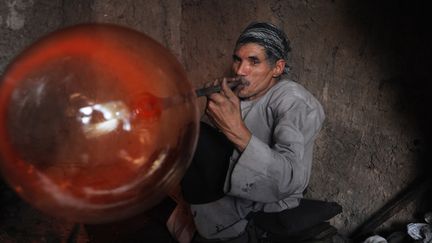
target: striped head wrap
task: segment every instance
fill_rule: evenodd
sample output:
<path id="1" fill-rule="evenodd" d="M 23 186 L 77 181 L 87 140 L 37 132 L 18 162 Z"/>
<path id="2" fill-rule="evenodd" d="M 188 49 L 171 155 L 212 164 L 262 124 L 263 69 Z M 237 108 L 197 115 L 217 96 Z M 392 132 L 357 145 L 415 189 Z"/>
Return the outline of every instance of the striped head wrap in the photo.
<path id="1" fill-rule="evenodd" d="M 245 44 L 252 43 L 258 44 L 264 48 L 268 59 L 272 66 L 277 60 L 282 59 L 286 61 L 288 60 L 288 55 L 291 49 L 289 40 L 284 32 L 273 24 L 262 22 L 255 22 L 247 26 L 245 30 L 241 33 L 237 41 L 235 46 L 235 50 L 236 50 Z M 287 74 L 291 68 L 286 64 L 283 74 Z"/>

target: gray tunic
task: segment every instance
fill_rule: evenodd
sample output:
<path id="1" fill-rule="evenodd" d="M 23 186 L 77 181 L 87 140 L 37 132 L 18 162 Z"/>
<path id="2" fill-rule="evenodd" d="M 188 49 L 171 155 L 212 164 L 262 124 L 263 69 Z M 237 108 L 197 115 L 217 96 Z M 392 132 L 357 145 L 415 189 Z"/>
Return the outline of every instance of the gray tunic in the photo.
<path id="1" fill-rule="evenodd" d="M 311 170 L 313 145 L 324 119 L 324 113 L 321 105 L 311 94 L 298 83 L 288 80 L 282 80 L 277 83 L 262 97 L 256 100 L 241 102 L 241 109 L 244 122 L 253 135 L 245 150 L 241 153 L 235 150 L 231 156 L 229 169 L 225 183 L 226 196 L 214 202 L 191 206 L 197 230 L 204 237 L 210 239 L 224 239 L 238 236 L 243 233 L 248 222 L 246 218 L 247 214 L 253 211 L 277 212 L 298 206 L 299 200 L 308 184 Z"/>

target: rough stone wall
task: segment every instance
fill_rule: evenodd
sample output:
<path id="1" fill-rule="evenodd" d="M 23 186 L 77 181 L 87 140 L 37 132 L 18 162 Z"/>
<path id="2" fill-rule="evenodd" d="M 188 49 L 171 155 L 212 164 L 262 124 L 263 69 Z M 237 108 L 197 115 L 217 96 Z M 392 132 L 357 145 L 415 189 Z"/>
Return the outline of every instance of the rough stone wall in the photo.
<path id="1" fill-rule="evenodd" d="M 115 0 L 93 0 L 92 9 L 92 21 L 102 23 L 111 23 L 126 26 L 142 32 L 148 35 L 159 42 L 166 47 L 170 49 L 180 62 L 182 59 L 182 50 L 180 40 L 181 8 L 181 0 L 151 0 L 141 1 L 127 0 L 123 1 Z"/>
<path id="2" fill-rule="evenodd" d="M 14 56 L 18 54 L 26 47 L 41 37 L 59 28 L 70 25 L 89 21 L 91 16 L 90 1 L 68 0 L 69 1 L 55 0 L 50 1 L 46 0 L 2 0 L 0 3 L 0 74 L 4 71 L 8 63 L 10 63 Z"/>
<path id="3" fill-rule="evenodd" d="M 417 175 L 420 147 L 425 143 L 416 115 L 410 109 L 417 105 L 408 97 L 400 96 L 401 86 L 392 81 L 410 70 L 399 69 L 407 62 L 401 54 L 405 51 L 402 39 L 414 41 L 416 32 L 408 23 L 414 24 L 419 7 L 385 1 L 380 4 L 366 1 L 288 1 L 268 0 L 212 1 L 183 0 L 182 42 L 185 66 L 192 81 L 198 84 L 229 73 L 233 45 L 240 31 L 251 21 L 270 21 L 281 26 L 288 34 L 293 48 L 290 63 L 292 69 L 291 78 L 302 84 L 320 100 L 324 107 L 327 118 L 316 144 L 314 165 L 307 197 L 335 201 L 343 206 L 344 212 L 332 221 L 344 233 L 351 232 L 411 182 Z M 387 227 L 399 221 L 408 222 L 412 219 L 415 205 L 411 205 L 382 226 Z M 413 32 L 411 39 L 402 37 L 404 30 Z M 410 87 L 411 80 L 405 80 L 405 86 Z"/>
<path id="4" fill-rule="evenodd" d="M 0 5 L 0 72 L 3 72 L 7 64 L 24 48 L 39 38 L 47 34 L 60 28 L 76 24 L 93 22 L 104 23 L 111 23 L 126 26 L 137 30 L 147 34 L 168 48 L 181 60 L 180 32 L 181 14 L 181 2 L 178 0 L 173 1 L 163 0 L 131 1 L 133 0 L 124 1 L 112 0 L 108 1 L 96 0 L 1 0 Z"/>
<path id="5" fill-rule="evenodd" d="M 431 141 L 427 138 L 430 115 L 424 114 L 427 107 L 423 102 L 431 75 L 426 61 L 431 55 L 426 36 L 424 25 L 416 25 L 424 18 L 421 4 L 409 4 L 402 1 L 383 1 L 378 4 L 373 1 L 337 0 L 330 1 L 324 0 L 311 1 L 303 0 L 245 0 L 229 1 L 207 0 L 150 0 L 146 1 L 94 0 L 2 0 L 0 4 L 0 74 L 17 53 L 43 35 L 64 26 L 93 21 L 120 24 L 142 31 L 160 42 L 171 50 L 183 64 L 192 83 L 197 86 L 218 77 L 230 75 L 230 65 L 233 45 L 240 31 L 251 21 L 270 21 L 281 26 L 288 34 L 293 48 L 290 64 L 293 69 L 290 77 L 303 85 L 323 103 L 327 118 L 316 144 L 314 165 L 307 197 L 335 201 L 343 206 L 344 212 L 332 221 L 342 233 L 349 233 L 412 181 L 424 167 L 420 162 Z M 386 226 L 411 220 L 416 205 L 412 205 L 387 222 Z"/>

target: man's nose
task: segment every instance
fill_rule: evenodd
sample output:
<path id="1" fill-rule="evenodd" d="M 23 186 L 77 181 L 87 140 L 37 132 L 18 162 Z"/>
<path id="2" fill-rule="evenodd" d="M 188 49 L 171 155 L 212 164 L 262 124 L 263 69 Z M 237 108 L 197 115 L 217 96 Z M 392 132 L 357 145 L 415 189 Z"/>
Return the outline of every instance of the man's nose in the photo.
<path id="1" fill-rule="evenodd" d="M 248 73 L 248 68 L 246 64 L 246 63 L 243 62 L 238 65 L 236 70 L 234 71 L 236 71 L 236 75 L 241 76 L 246 76 Z"/>

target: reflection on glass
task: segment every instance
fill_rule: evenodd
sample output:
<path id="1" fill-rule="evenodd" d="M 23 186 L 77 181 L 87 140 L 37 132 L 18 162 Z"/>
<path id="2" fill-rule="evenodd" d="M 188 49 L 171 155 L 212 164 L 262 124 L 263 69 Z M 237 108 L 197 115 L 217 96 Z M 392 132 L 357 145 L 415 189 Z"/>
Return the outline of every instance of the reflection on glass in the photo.
<path id="1" fill-rule="evenodd" d="M 87 138 L 97 137 L 102 135 L 107 134 L 121 127 L 125 131 L 131 131 L 131 125 L 129 121 L 130 117 L 129 116 L 130 112 L 127 106 L 121 101 L 111 101 L 103 104 L 95 104 L 90 106 L 86 106 L 79 109 L 79 113 L 77 118 L 82 124 L 83 132 Z M 97 120 L 98 115 L 103 119 L 100 121 Z M 101 113 L 100 115 L 97 113 Z"/>
<path id="2" fill-rule="evenodd" d="M 19 56 L 8 68 L 1 82 L 0 96 L 0 152 L 3 158 L 0 162 L 0 167 L 6 180 L 17 193 L 34 206 L 50 214 L 78 222 L 95 223 L 112 221 L 131 216 L 156 204 L 174 186 L 178 184 L 188 165 L 195 147 L 198 127 L 198 112 L 194 93 L 181 66 L 165 48 L 143 34 L 125 28 L 109 25 L 81 25 L 56 32 L 37 42 Z"/>

